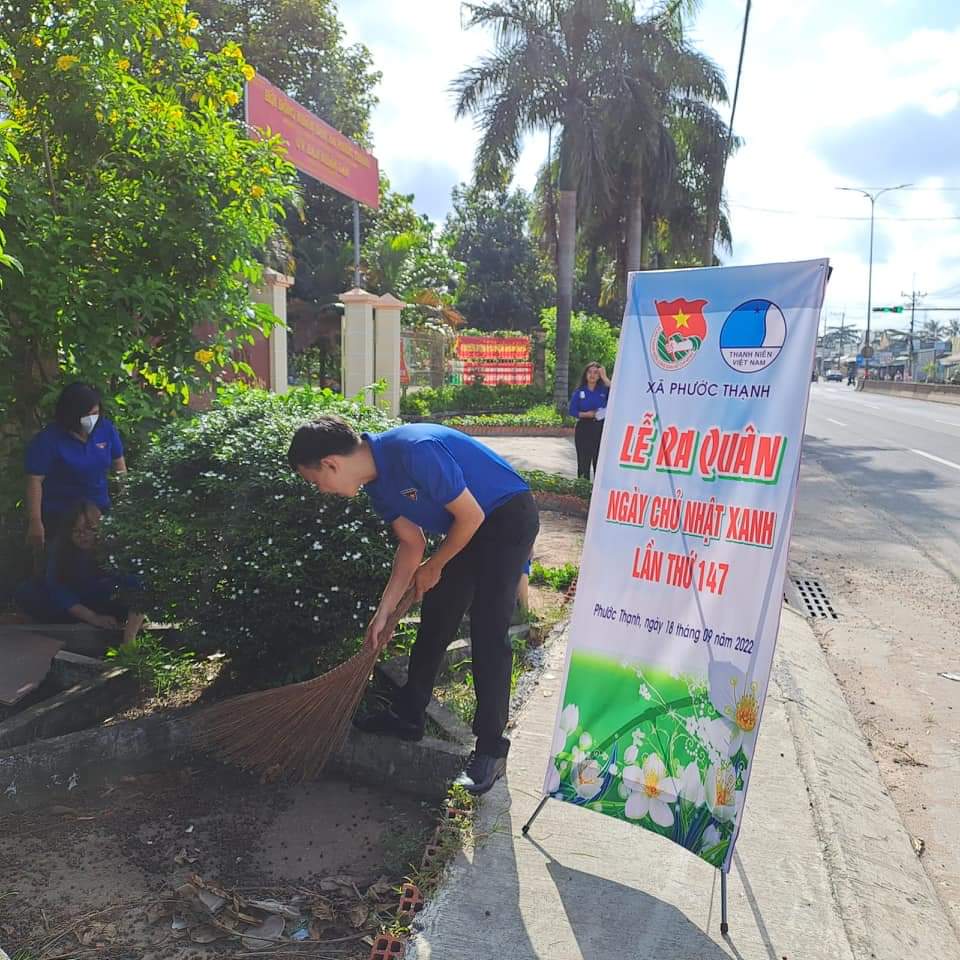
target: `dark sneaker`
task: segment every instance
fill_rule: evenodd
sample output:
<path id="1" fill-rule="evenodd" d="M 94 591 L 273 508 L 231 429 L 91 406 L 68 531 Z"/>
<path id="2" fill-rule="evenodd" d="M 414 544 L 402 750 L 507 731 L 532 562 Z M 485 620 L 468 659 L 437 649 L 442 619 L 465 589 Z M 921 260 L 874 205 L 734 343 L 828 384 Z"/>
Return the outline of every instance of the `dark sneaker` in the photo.
<path id="1" fill-rule="evenodd" d="M 396 714 L 389 708 L 385 707 L 361 716 L 355 717 L 353 723 L 355 727 L 364 732 L 377 735 L 392 736 L 402 740 L 414 742 L 422 740 L 424 736 L 424 725 L 403 719 Z"/>
<path id="2" fill-rule="evenodd" d="M 474 751 L 470 754 L 464 770 L 455 781 L 455 785 L 461 786 L 474 795 L 481 795 L 489 791 L 498 779 L 504 775 L 506 768 L 506 758 L 480 754 Z"/>

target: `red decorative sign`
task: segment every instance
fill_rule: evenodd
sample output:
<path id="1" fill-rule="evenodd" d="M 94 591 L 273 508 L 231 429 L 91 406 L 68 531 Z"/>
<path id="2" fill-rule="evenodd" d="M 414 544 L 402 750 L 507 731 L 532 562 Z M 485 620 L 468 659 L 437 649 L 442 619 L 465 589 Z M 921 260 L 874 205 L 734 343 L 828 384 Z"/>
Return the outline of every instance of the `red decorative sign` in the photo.
<path id="1" fill-rule="evenodd" d="M 300 170 L 349 197 L 375 209 L 379 206 L 378 162 L 375 158 L 257 74 L 246 86 L 246 122 L 256 129 L 272 135 L 280 135 L 287 145 L 287 159 Z"/>
<path id="2" fill-rule="evenodd" d="M 531 340 L 527 337 L 458 336 L 455 343 L 455 355 L 458 360 L 527 361 L 530 356 Z"/>
<path id="3" fill-rule="evenodd" d="M 531 385 L 533 381 L 533 364 L 528 362 L 513 363 L 481 362 L 460 361 L 462 368 L 457 371 L 462 378 L 462 383 L 472 383 L 479 379 L 481 383 L 488 386 L 505 385 L 518 386 Z"/>

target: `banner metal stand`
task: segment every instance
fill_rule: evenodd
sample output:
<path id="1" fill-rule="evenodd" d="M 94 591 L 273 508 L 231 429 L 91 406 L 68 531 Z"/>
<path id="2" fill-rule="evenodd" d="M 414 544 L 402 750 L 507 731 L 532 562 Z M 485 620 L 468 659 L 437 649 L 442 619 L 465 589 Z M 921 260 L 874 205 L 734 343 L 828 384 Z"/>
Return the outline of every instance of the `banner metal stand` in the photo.
<path id="1" fill-rule="evenodd" d="M 725 936 L 729 933 L 728 914 L 727 883 L 727 873 L 721 869 L 720 871 L 721 887 L 721 922 L 720 927 L 721 935 Z M 521 832 L 523 836 L 527 836 L 532 825 L 550 798 L 547 794 L 541 800 L 536 808 L 522 828 Z"/>

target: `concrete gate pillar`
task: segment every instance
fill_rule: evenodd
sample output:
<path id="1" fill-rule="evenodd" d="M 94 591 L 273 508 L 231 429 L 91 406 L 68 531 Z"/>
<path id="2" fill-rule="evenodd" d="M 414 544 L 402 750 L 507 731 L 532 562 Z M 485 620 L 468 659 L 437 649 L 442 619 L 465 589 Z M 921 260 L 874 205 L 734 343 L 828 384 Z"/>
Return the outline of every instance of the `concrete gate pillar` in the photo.
<path id="1" fill-rule="evenodd" d="M 375 329 L 375 379 L 386 381 L 386 391 L 378 399 L 380 404 L 393 416 L 399 416 L 401 391 L 400 372 L 401 328 L 401 312 L 406 304 L 389 293 L 378 299 L 374 305 Z"/>
<path id="2" fill-rule="evenodd" d="M 369 389 L 376 379 L 375 372 L 374 306 L 380 298 L 360 288 L 354 288 L 342 294 L 340 298 L 344 306 L 341 331 L 342 390 L 345 397 L 353 397 L 363 391 L 365 403 L 373 403 L 373 390 Z"/>
<path id="3" fill-rule="evenodd" d="M 251 298 L 254 302 L 268 305 L 281 323 L 273 328 L 266 344 L 266 357 L 261 360 L 255 344 L 251 365 L 259 378 L 263 380 L 269 390 L 276 393 L 286 393 L 288 388 L 287 326 L 287 291 L 294 283 L 294 278 L 269 268 L 263 270 L 263 278 L 259 286 L 251 288 Z M 255 338 L 259 343 L 259 334 Z"/>

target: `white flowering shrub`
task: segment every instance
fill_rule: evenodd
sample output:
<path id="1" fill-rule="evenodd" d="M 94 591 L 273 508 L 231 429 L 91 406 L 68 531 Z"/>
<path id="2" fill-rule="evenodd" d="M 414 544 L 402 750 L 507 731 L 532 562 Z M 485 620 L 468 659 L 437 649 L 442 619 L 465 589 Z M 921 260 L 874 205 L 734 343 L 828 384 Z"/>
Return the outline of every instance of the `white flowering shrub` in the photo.
<path id="1" fill-rule="evenodd" d="M 229 653 L 242 674 L 252 670 L 265 681 L 299 679 L 317 670 L 317 647 L 327 648 L 325 666 L 355 650 L 390 572 L 394 544 L 388 527 L 373 513 L 364 494 L 351 500 L 319 494 L 288 467 L 287 452 L 295 428 L 322 413 L 338 413 L 361 430 L 380 431 L 396 424 L 381 412 L 325 390 L 299 388 L 283 396 L 243 389 L 223 392 L 210 411 L 161 429 L 127 481 L 104 525 L 107 549 L 116 568 L 142 577 L 145 594 L 136 601 L 156 620 L 179 625 L 184 642 L 201 652 L 216 649 Z"/>

